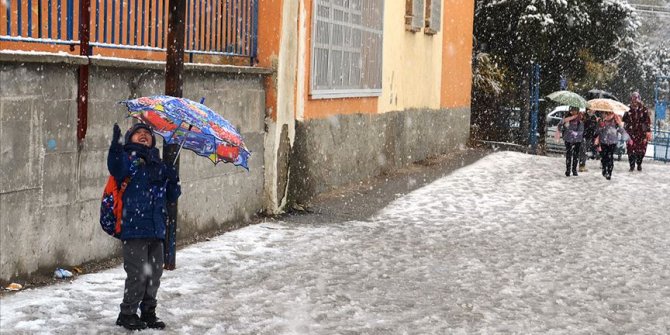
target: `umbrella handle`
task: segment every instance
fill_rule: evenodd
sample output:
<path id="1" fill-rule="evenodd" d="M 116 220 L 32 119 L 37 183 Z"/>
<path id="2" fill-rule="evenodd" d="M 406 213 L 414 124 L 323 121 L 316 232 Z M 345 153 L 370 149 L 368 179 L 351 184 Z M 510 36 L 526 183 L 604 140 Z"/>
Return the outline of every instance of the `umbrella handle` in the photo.
<path id="1" fill-rule="evenodd" d="M 176 163 L 182 149 L 185 141 L 184 139 L 181 144 L 179 149 L 172 164 L 173 168 Z M 167 188 L 167 185 L 169 180 L 166 180 L 163 186 L 163 188 Z"/>
<path id="2" fill-rule="evenodd" d="M 176 163 L 179 157 L 181 151 L 185 142 L 185 138 L 180 145 L 180 146 L 174 160 L 172 164 L 174 166 Z"/>

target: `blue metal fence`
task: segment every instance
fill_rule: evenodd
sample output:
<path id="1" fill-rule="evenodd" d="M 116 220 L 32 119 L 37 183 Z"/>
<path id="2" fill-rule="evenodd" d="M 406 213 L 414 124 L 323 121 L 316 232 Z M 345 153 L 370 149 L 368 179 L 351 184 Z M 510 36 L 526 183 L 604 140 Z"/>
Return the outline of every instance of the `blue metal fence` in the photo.
<path id="1" fill-rule="evenodd" d="M 653 159 L 666 162 L 670 162 L 670 125 L 667 118 L 667 113 L 666 113 L 670 99 L 670 77 L 664 76 L 657 76 L 655 84 L 655 89 L 654 100 L 655 104 L 654 133 L 652 144 L 653 146 Z"/>
<path id="2" fill-rule="evenodd" d="M 0 21 L 6 23 L 0 27 L 0 41 L 25 42 L 49 43 L 54 44 L 73 44 L 74 40 L 74 17 L 75 13 L 74 0 L 38 0 L 18 1 L 7 0 L 0 3 Z"/>
<path id="3" fill-rule="evenodd" d="M 186 0 L 185 44 L 184 48 L 186 53 L 244 57 L 255 59 L 257 50 L 258 0 Z M 90 0 L 90 48 L 119 49 L 165 52 L 167 45 L 168 0 Z M 20 47 L 20 42 L 78 46 L 82 38 L 79 24 L 81 0 L 0 0 L 0 22 L 6 22 L 0 26 L 0 40 L 5 48 L 12 43 Z"/>

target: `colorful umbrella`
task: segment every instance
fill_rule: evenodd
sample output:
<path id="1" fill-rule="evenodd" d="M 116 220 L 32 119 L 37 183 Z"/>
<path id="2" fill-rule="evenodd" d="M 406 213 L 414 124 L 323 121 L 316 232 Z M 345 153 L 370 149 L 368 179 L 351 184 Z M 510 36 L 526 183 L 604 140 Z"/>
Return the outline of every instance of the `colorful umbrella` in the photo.
<path id="1" fill-rule="evenodd" d="M 188 99 L 162 95 L 158 95 L 122 101 L 128 109 L 129 115 L 147 124 L 169 144 L 177 144 L 184 148 L 191 150 L 197 154 L 208 158 L 215 164 L 221 161 L 243 167 L 248 170 L 247 161 L 250 155 L 238 131 L 226 120 L 206 106 Z"/>
<path id="2" fill-rule="evenodd" d="M 588 106 L 587 107 L 592 110 L 599 111 L 606 111 L 613 112 L 621 116 L 630 109 L 627 105 L 615 100 L 603 98 L 594 99 L 587 101 Z"/>
<path id="3" fill-rule="evenodd" d="M 574 92 L 564 90 L 562 91 L 557 91 L 547 95 L 547 98 L 551 99 L 551 100 L 561 104 L 571 106 L 571 107 L 586 108 L 587 104 L 586 100 L 582 97 Z"/>

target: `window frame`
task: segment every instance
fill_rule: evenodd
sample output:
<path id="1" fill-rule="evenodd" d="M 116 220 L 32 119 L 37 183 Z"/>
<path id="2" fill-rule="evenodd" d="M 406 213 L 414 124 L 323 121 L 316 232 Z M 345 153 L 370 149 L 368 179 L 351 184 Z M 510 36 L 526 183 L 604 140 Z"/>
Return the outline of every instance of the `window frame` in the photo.
<path id="1" fill-rule="evenodd" d="M 358 97 L 376 97 L 381 96 L 382 90 L 383 32 L 383 20 L 384 0 L 317 0 L 313 0 L 312 21 L 312 34 L 310 46 L 310 71 L 309 94 L 311 99 L 324 99 Z M 378 6 L 382 15 L 378 18 L 377 27 L 365 26 L 366 15 L 364 5 Z M 336 71 L 333 60 L 335 53 L 340 53 L 340 63 L 342 71 L 340 72 L 341 84 L 334 83 L 332 78 Z M 333 43 L 334 29 L 342 28 L 340 45 Z M 324 29 L 323 24 L 327 25 L 328 34 L 326 43 L 324 43 L 319 29 Z M 335 20 L 335 10 L 342 10 L 344 20 Z M 361 41 L 367 36 L 374 39 L 373 46 L 367 45 Z M 320 15 L 321 8 L 328 8 L 328 17 Z M 322 59 L 318 60 L 324 52 L 328 63 L 326 68 Z M 370 88 L 365 79 L 372 80 L 375 87 Z M 351 84 L 354 79 L 358 73 L 357 83 Z M 354 23 L 357 14 L 360 24 Z M 361 46 L 355 46 L 357 38 Z M 374 59 L 365 59 L 372 54 Z M 316 82 L 325 79 L 325 84 Z M 356 3 L 361 7 L 356 9 Z M 325 78 L 322 71 L 326 71 Z M 348 83 L 344 84 L 345 77 Z M 353 66 L 356 61 L 358 66 Z M 339 1 L 342 5 L 335 2 Z"/>

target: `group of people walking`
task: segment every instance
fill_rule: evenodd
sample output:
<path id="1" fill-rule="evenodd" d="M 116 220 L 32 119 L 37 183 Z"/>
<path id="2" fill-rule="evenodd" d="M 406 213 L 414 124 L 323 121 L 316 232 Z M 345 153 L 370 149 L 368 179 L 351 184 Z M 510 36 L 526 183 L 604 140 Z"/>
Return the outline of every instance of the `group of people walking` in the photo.
<path id="1" fill-rule="evenodd" d="M 620 137 L 627 143 L 627 152 L 629 160 L 630 171 L 642 171 L 642 162 L 646 152 L 647 142 L 651 140 L 651 119 L 648 111 L 642 102 L 639 92 L 634 92 L 631 97 L 630 109 L 622 117 L 611 111 L 601 111 L 587 110 L 586 113 L 581 113 L 578 107 L 572 107 L 559 125 L 558 129 L 563 138 L 566 149 L 566 176 L 578 176 L 578 165 L 580 173 L 587 171 L 585 164 L 590 151 L 600 157 L 602 174 L 606 179 L 611 180 L 613 168 L 614 156 Z"/>

